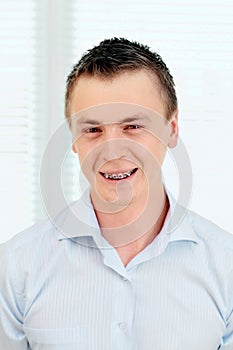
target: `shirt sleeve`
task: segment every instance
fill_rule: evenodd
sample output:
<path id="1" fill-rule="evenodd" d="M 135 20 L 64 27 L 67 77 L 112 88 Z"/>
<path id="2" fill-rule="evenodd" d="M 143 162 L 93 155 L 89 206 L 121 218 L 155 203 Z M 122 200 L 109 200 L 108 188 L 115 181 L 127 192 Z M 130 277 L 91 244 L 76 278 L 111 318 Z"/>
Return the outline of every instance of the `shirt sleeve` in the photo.
<path id="1" fill-rule="evenodd" d="M 230 275 L 228 292 L 229 298 L 229 304 L 228 313 L 226 321 L 226 332 L 223 338 L 222 339 L 222 346 L 218 349 L 221 350 L 232 350 L 233 348 L 233 270 L 232 270 Z"/>
<path id="2" fill-rule="evenodd" d="M 14 264 L 13 254 L 9 254 L 5 243 L 0 246 L 0 344 L 1 344 L 0 348 L 6 350 L 30 350 L 30 347 L 23 329 L 23 300 L 22 295 L 19 291 L 15 286 L 16 280 L 16 271 L 13 270 Z"/>

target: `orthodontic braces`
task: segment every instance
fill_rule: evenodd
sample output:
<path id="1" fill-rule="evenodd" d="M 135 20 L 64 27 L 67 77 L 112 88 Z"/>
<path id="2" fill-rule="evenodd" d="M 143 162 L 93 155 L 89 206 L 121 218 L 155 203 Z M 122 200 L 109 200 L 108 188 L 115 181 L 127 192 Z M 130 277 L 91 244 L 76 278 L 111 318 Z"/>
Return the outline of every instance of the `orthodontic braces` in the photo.
<path id="1" fill-rule="evenodd" d="M 132 175 L 137 169 L 136 167 L 135 169 L 134 169 L 130 171 L 125 173 L 114 174 L 100 173 L 107 179 L 120 180 L 124 178 L 126 178 Z"/>

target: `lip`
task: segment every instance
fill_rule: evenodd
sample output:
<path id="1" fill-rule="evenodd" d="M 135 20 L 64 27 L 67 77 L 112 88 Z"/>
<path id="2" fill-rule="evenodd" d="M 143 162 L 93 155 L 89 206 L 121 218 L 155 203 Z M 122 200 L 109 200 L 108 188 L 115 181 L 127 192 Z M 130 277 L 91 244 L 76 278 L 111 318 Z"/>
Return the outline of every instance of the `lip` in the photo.
<path id="1" fill-rule="evenodd" d="M 134 169 L 136 169 L 136 166 L 135 168 L 131 167 L 133 168 L 121 169 L 119 169 L 119 168 L 115 170 L 105 171 L 106 170 L 100 171 L 100 173 L 115 174 L 113 173 L 117 174 L 122 173 L 126 173 L 133 170 Z"/>
<path id="2" fill-rule="evenodd" d="M 139 168 L 131 168 L 131 169 L 120 171 L 122 170 L 117 169 L 116 171 L 112 171 L 112 169 L 110 172 L 104 171 L 99 172 L 99 173 L 101 176 L 101 178 L 110 183 L 115 183 L 127 180 L 131 178 L 137 173 L 138 169 Z M 113 179 L 104 177 L 103 173 L 111 175 L 116 174 L 121 174 L 130 172 L 132 171 L 131 175 L 120 179 Z"/>

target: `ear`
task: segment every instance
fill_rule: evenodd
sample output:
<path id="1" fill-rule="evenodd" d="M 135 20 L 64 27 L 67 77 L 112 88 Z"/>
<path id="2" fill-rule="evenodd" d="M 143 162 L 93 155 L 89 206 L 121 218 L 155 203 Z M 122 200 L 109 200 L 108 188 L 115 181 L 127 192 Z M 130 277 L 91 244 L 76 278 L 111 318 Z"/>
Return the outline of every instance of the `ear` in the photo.
<path id="1" fill-rule="evenodd" d="M 73 142 L 72 145 L 72 150 L 74 153 L 78 153 L 77 147 L 75 142 Z"/>
<path id="2" fill-rule="evenodd" d="M 176 111 L 172 116 L 170 120 L 169 119 L 170 128 L 169 135 L 168 146 L 169 148 L 173 148 L 176 147 L 178 139 L 179 134 L 178 123 L 178 111 Z"/>

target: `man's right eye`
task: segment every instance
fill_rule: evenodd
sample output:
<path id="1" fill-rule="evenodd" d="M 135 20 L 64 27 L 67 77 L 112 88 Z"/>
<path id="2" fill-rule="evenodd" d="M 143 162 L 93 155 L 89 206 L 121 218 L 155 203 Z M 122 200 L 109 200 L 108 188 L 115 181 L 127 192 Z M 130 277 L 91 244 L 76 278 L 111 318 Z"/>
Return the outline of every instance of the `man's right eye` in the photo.
<path id="1" fill-rule="evenodd" d="M 89 133 L 97 133 L 103 131 L 98 127 L 92 127 L 94 128 L 90 128 L 86 129 L 86 132 Z"/>

